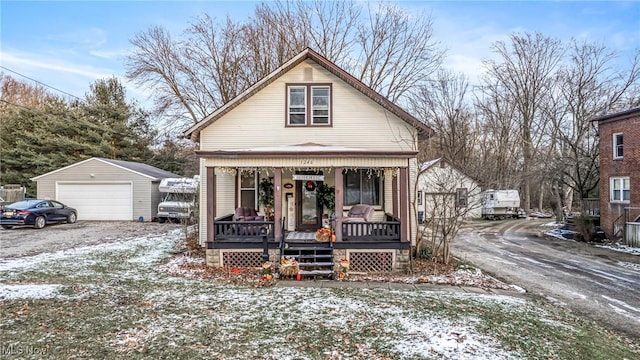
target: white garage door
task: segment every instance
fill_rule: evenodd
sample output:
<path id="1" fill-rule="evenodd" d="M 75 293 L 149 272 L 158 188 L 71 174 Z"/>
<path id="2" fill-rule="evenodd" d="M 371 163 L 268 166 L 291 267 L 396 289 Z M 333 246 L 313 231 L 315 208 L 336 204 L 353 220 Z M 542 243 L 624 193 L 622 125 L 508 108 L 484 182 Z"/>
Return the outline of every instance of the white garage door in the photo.
<path id="1" fill-rule="evenodd" d="M 58 184 L 58 200 L 67 205 L 78 209 L 78 220 L 132 220 L 132 191 L 130 183 L 97 183 L 86 184 L 68 183 L 66 184 Z"/>

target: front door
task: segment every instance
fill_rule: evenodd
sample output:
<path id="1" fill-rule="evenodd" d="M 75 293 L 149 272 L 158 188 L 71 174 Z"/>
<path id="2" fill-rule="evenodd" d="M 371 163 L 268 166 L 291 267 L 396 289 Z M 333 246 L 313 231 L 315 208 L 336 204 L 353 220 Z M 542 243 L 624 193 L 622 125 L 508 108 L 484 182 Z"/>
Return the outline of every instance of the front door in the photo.
<path id="1" fill-rule="evenodd" d="M 301 180 L 297 180 L 296 183 L 296 231 L 314 231 L 321 227 L 322 215 L 322 210 L 317 201 L 317 186 L 323 183 L 321 181 Z"/>

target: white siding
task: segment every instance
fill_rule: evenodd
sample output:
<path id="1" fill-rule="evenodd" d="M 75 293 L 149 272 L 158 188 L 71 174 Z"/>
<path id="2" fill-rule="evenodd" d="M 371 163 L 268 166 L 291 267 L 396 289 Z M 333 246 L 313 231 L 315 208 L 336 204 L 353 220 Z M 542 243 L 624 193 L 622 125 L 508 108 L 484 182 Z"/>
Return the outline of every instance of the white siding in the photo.
<path id="1" fill-rule="evenodd" d="M 199 222 L 198 220 L 199 228 L 199 240 L 200 244 L 204 246 L 206 242 L 207 236 L 207 216 L 208 218 L 207 209 L 207 198 L 210 196 L 207 192 L 207 173 L 205 165 L 204 167 L 205 160 L 200 158 L 200 180 L 199 215 Z"/>
<path id="2" fill-rule="evenodd" d="M 418 231 L 417 226 L 417 215 L 412 206 L 416 198 L 415 190 L 418 177 L 418 170 L 417 159 L 414 158 L 409 160 L 409 169 L 408 173 L 409 181 L 409 214 L 410 219 L 409 232 L 410 237 L 409 238 L 412 244 L 415 245 L 415 242 Z"/>
<path id="3" fill-rule="evenodd" d="M 475 181 L 456 169 L 447 164 L 443 169 L 438 162 L 420 175 L 419 184 L 419 190 L 426 193 L 441 192 L 455 192 L 457 188 L 468 188 L 468 201 L 469 205 L 465 214 L 465 218 L 479 218 L 481 215 L 481 190 L 479 185 Z M 442 183 L 447 183 L 444 186 L 438 185 Z"/>
<path id="4" fill-rule="evenodd" d="M 400 151 L 415 150 L 414 134 L 416 130 L 405 122 L 387 111 L 355 89 L 313 62 L 309 60 L 300 64 L 248 99 L 202 131 L 201 136 L 201 150 L 235 149 L 282 145 L 292 145 L 310 142 L 322 144 L 379 150 Z M 333 127 L 285 127 L 286 83 L 309 83 L 303 75 L 308 67 L 313 69 L 313 83 L 332 83 L 332 95 Z"/>

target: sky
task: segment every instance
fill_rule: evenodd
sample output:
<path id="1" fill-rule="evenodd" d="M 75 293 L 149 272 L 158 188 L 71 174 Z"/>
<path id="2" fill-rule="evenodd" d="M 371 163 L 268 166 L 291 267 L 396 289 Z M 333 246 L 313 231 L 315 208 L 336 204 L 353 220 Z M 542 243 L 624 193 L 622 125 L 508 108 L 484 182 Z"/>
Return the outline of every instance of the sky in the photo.
<path id="1" fill-rule="evenodd" d="M 177 37 L 198 16 L 206 13 L 217 19 L 223 19 L 228 15 L 240 21 L 252 15 L 257 2 L 253 1 L 22 1 L 2 0 L 0 5 L 0 72 L 28 82 L 38 81 L 56 89 L 51 91 L 60 95 L 71 94 L 82 98 L 95 80 L 115 76 L 120 78 L 126 86 L 128 96 L 144 106 L 150 105 L 148 89 L 139 88 L 125 79 L 124 57 L 133 49 L 129 41 L 138 33 L 160 24 Z M 600 42 L 621 53 L 622 64 L 627 64 L 640 47 L 640 1 L 392 1 L 412 13 L 428 12 L 433 16 L 434 38 L 447 50 L 446 67 L 464 73 L 474 82 L 482 72 L 482 59 L 492 58 L 491 44 L 500 40 L 508 40 L 509 34 L 516 32 L 537 32 L 564 40 L 574 38 Z"/>

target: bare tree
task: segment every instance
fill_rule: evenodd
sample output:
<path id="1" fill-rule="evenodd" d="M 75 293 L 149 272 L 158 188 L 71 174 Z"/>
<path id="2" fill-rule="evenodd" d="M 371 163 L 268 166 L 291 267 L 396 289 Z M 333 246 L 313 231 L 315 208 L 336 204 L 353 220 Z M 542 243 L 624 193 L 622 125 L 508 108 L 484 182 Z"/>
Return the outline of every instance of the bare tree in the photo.
<path id="1" fill-rule="evenodd" d="M 449 264 L 451 260 L 450 245 L 455 238 L 463 223 L 471 214 L 481 206 L 480 195 L 481 191 L 478 184 L 458 169 L 441 159 L 437 164 L 429 166 L 423 166 L 416 182 L 416 193 L 421 192 L 423 197 L 422 202 L 415 205 L 415 210 L 423 212 L 423 221 L 420 225 L 416 240 L 416 250 L 418 254 L 424 249 L 428 249 L 435 261 Z"/>
<path id="2" fill-rule="evenodd" d="M 559 73 L 559 94 L 563 102 L 563 111 L 554 117 L 554 128 L 563 144 L 564 150 L 560 160 L 566 165 L 563 172 L 566 179 L 563 184 L 575 191 L 582 198 L 587 197 L 598 186 L 599 170 L 598 166 L 599 148 L 597 134 L 591 119 L 611 109 L 621 110 L 633 105 L 632 97 L 637 95 L 640 76 L 640 57 L 637 53 L 626 71 L 615 70 L 613 63 L 618 57 L 616 53 L 597 43 L 580 42 L 573 40 L 570 47 L 569 62 Z"/>
<path id="3" fill-rule="evenodd" d="M 476 150 L 479 155 L 475 163 L 483 165 L 481 169 L 475 172 L 475 177 L 487 188 L 499 189 L 518 188 L 522 179 L 519 168 L 521 164 L 521 148 L 519 144 L 518 130 L 516 125 L 517 112 L 513 103 L 509 101 L 502 87 L 494 84 L 487 83 L 480 88 L 480 96 L 476 99 L 475 106 L 478 118 L 479 145 Z"/>
<path id="4" fill-rule="evenodd" d="M 528 33 L 511 35 L 509 44 L 498 40 L 493 46 L 493 51 L 500 57 L 500 61 L 492 60 L 484 61 L 489 81 L 501 87 L 507 97 L 507 101 L 513 102 L 518 115 L 517 119 L 522 150 L 522 163 L 524 202 L 525 211 L 531 209 L 531 178 L 535 152 L 535 145 L 547 124 L 546 119 L 541 116 L 541 109 L 548 93 L 553 91 L 554 83 L 554 75 L 563 56 L 564 50 L 560 41 L 538 33 L 534 35 Z"/>
<path id="5" fill-rule="evenodd" d="M 304 1 L 298 0 L 298 16 L 302 19 L 304 28 L 308 30 L 307 40 L 308 45 L 335 63 L 344 64 L 347 70 L 351 60 L 351 53 L 355 45 L 355 36 L 357 21 L 361 16 L 362 9 L 356 2 L 350 1 L 337 1 L 333 2 L 321 1 Z"/>
<path id="6" fill-rule="evenodd" d="M 24 82 L 19 81 L 8 75 L 0 73 L 0 99 L 4 101 L 0 105 L 0 111 L 5 110 L 10 106 L 22 106 L 31 108 L 36 107 L 56 97 L 54 95 L 50 94 L 44 86 L 37 84 L 32 85 Z M 56 98 L 56 102 L 62 99 Z"/>
<path id="7" fill-rule="evenodd" d="M 201 119 L 205 114 L 198 112 L 198 107 L 193 105 L 192 98 L 199 98 L 190 94 L 190 88 L 188 78 L 182 71 L 184 67 L 183 60 L 180 53 L 181 43 L 174 41 L 166 29 L 156 26 L 134 36 L 131 42 L 136 50 L 126 59 L 127 77 L 134 80 L 139 84 L 153 89 L 153 95 L 157 113 L 166 113 L 171 118 L 181 122 L 193 123 Z"/>
<path id="8" fill-rule="evenodd" d="M 419 118 L 430 126 L 437 133 L 437 157 L 444 157 L 465 171 L 469 171 L 475 162 L 474 149 L 477 144 L 477 127 L 474 123 L 474 117 L 469 101 L 469 85 L 464 75 L 458 75 L 446 70 L 441 70 L 436 73 L 436 78 L 424 85 L 419 86 L 410 100 L 412 112 Z"/>
<path id="9" fill-rule="evenodd" d="M 360 48 L 356 73 L 360 80 L 392 101 L 397 102 L 408 92 L 416 86 L 424 83 L 440 67 L 445 53 L 439 49 L 439 44 L 433 39 L 433 29 L 431 17 L 426 14 L 410 14 L 399 7 L 387 4 L 380 4 L 368 7 L 368 19 L 363 23 L 359 25 L 356 41 Z"/>
<path id="10" fill-rule="evenodd" d="M 358 76 L 363 82 L 396 102 L 416 85 L 421 84 L 441 64 L 443 54 L 433 39 L 431 18 L 427 16 L 417 17 L 394 6 L 381 4 L 370 8 L 364 19 L 361 4 L 350 1 L 327 2 L 298 0 L 263 3 L 257 6 L 253 17 L 244 22 L 234 22 L 228 18 L 221 23 L 205 15 L 189 26 L 178 40 L 174 40 L 164 28 L 154 27 L 136 35 L 131 41 L 136 50 L 127 58 L 128 77 L 152 89 L 157 113 L 167 115 L 180 130 L 197 122 L 284 63 L 306 47 L 311 46 L 326 58 Z"/>

